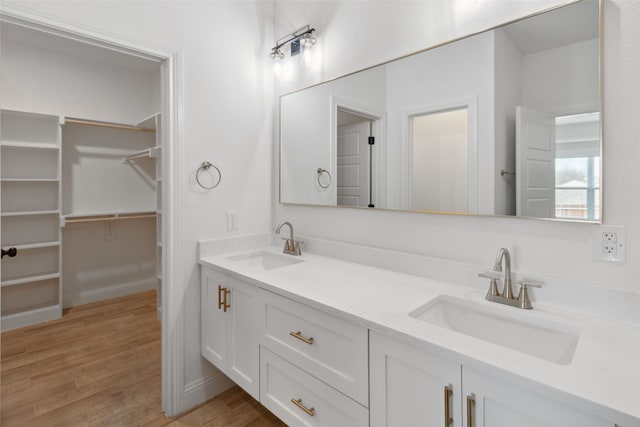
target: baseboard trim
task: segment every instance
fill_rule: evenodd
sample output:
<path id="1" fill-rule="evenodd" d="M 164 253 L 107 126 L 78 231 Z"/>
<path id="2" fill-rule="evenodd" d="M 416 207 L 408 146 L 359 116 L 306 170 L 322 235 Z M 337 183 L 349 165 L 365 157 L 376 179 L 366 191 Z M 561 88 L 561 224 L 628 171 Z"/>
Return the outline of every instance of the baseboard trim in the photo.
<path id="1" fill-rule="evenodd" d="M 59 319 L 63 313 L 60 305 L 53 305 L 55 306 L 45 307 L 14 314 L 2 316 L 0 323 L 1 323 L 1 330 L 5 331 L 31 325 L 42 322 Z"/>
<path id="2" fill-rule="evenodd" d="M 182 402 L 182 405 L 185 411 L 221 393 L 234 385 L 234 382 L 223 374 L 219 372 L 217 374 L 210 376 L 201 378 L 185 385 Z"/>
<path id="3" fill-rule="evenodd" d="M 74 295 L 65 295 L 63 298 L 63 307 L 66 308 L 119 297 L 155 289 L 157 288 L 157 279 L 153 277 L 143 280 L 110 286 L 91 290 L 83 291 Z"/>

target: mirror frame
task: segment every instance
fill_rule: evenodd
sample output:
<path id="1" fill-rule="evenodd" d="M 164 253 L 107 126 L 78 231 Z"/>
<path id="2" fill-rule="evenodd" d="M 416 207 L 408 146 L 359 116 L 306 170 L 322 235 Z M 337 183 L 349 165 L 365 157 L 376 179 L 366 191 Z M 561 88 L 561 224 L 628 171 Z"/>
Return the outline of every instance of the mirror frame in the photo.
<path id="1" fill-rule="evenodd" d="M 604 0 L 572 0 L 560 5 L 555 6 L 492 26 L 482 30 L 436 44 L 414 52 L 403 55 L 360 69 L 289 92 L 280 95 L 278 105 L 279 112 L 278 117 L 278 203 L 287 206 L 299 206 L 350 209 L 394 212 L 462 216 L 496 218 L 506 218 L 549 221 L 565 223 L 598 224 L 604 224 L 604 160 L 603 156 L 604 136 L 604 94 L 603 81 L 604 59 Z M 598 89 L 600 121 L 598 130 L 600 163 L 599 167 L 600 187 L 599 196 L 600 216 L 599 220 L 588 220 L 524 216 L 497 214 L 483 214 L 459 212 L 450 212 L 427 210 L 409 210 L 386 208 L 372 208 L 361 206 L 332 205 L 286 202 L 282 202 L 282 98 L 286 96 L 347 77 L 432 50 L 481 34 L 498 29 L 507 25 L 550 12 L 583 1 L 587 2 L 592 1 L 597 2 L 598 12 L 598 31 L 599 37 L 598 68 Z M 384 123 L 381 127 L 386 130 L 386 126 Z"/>

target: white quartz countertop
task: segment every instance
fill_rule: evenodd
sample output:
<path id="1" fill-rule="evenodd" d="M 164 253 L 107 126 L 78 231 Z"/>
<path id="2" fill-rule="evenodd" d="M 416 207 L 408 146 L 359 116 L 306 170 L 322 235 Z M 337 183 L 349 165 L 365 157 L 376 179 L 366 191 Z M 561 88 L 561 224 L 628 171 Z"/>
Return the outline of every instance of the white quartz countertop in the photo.
<path id="1" fill-rule="evenodd" d="M 623 419 L 625 427 L 640 426 L 640 325 L 608 320 L 535 304 L 533 310 L 523 310 L 489 302 L 484 299 L 484 293 L 470 287 L 447 283 L 307 253 L 295 258 L 303 262 L 268 270 L 230 258 L 259 250 L 282 255 L 281 248 L 267 247 L 252 250 L 204 257 L 199 260 L 201 264 L 243 279 L 265 289 L 325 311 L 395 338 L 449 358 L 466 366 L 483 370 L 515 384 L 524 383 L 530 388 L 537 388 L 548 397 L 559 392 L 558 398 L 577 407 L 587 404 L 605 419 Z M 408 314 L 441 295 L 447 295 L 473 301 L 509 315 L 558 326 L 580 334 L 572 363 L 562 365 L 494 344 L 410 317 Z"/>

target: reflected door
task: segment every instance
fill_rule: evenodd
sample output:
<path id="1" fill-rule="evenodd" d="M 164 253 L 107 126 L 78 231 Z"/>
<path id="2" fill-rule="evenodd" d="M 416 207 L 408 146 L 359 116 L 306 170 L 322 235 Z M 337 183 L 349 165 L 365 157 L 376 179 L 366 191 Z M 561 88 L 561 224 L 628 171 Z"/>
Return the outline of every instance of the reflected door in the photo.
<path id="1" fill-rule="evenodd" d="M 368 138 L 370 134 L 370 121 L 366 120 L 339 125 L 337 129 L 337 202 L 338 206 L 356 206 L 367 207 L 369 203 L 369 158 Z"/>
<path id="2" fill-rule="evenodd" d="M 524 216 L 542 218 L 555 218 L 555 117 L 526 107 L 516 107 L 516 210 L 518 216 Z"/>

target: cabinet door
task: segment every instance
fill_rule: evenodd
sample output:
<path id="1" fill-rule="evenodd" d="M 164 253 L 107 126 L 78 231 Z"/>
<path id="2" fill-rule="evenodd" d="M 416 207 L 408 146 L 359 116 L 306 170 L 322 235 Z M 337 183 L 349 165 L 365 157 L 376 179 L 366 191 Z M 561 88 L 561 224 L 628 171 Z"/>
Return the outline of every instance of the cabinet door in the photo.
<path id="1" fill-rule="evenodd" d="M 424 426 L 437 427 L 441 426 L 462 427 L 461 412 L 461 366 L 406 344 L 400 343 L 380 334 L 370 332 L 370 427 L 401 427 Z M 450 417 L 453 421 L 445 424 L 445 399 L 449 408 Z M 445 398 L 445 386 L 452 390 L 452 394 Z"/>
<path id="2" fill-rule="evenodd" d="M 218 368 L 224 372 L 227 358 L 227 321 L 228 317 L 222 308 L 219 308 L 219 300 L 224 297 L 219 293 L 218 286 L 227 287 L 228 278 L 225 275 L 208 268 L 202 268 L 202 293 L 201 352 L 203 356 Z"/>
<path id="3" fill-rule="evenodd" d="M 465 427 L 615 427 L 614 423 L 608 422 L 580 410 L 569 407 L 558 401 L 486 375 L 465 367 L 463 371 L 464 416 L 467 420 L 467 398 L 472 395 L 475 399 L 475 403 L 470 406 L 472 414 L 471 424 Z"/>
<path id="4" fill-rule="evenodd" d="M 227 283 L 230 291 L 227 301 L 229 307 L 226 311 L 228 331 L 228 338 L 227 342 L 228 348 L 227 375 L 256 399 L 259 399 L 259 341 L 262 331 L 261 312 L 261 306 L 258 296 L 258 288 L 235 279 L 229 278 Z"/>

